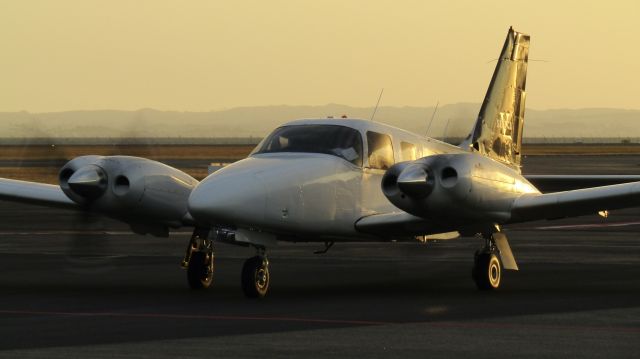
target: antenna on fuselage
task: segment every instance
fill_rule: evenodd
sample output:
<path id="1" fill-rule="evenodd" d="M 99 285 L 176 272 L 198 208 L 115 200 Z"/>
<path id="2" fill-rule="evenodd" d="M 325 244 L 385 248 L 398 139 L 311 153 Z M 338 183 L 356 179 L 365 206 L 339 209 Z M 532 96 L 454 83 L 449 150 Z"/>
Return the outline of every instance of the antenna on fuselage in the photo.
<path id="1" fill-rule="evenodd" d="M 382 88 L 380 93 L 375 107 L 370 119 L 372 122 L 376 113 L 380 102 L 384 91 L 384 88 Z"/>
<path id="2" fill-rule="evenodd" d="M 432 114 L 431 118 L 425 133 L 425 137 L 427 137 L 432 124 L 434 119 L 439 105 L 439 101 L 437 101 L 437 103 Z"/>

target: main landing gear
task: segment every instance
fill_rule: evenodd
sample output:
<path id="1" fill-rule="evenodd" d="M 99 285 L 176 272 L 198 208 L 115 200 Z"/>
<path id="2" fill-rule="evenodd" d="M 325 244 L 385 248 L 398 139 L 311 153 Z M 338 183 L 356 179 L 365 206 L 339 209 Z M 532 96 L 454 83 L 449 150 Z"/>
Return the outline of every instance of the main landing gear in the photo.
<path id="1" fill-rule="evenodd" d="M 270 281 L 269 262 L 266 256 L 266 250 L 262 247 L 257 247 L 257 255 L 246 260 L 242 268 L 241 281 L 243 292 L 249 298 L 264 298 L 268 293 L 270 286 Z"/>
<path id="2" fill-rule="evenodd" d="M 512 270 L 519 270 L 516 263 L 506 237 L 503 233 L 496 232 L 491 234 L 483 234 L 485 244 L 483 248 L 475 253 L 474 264 L 472 271 L 472 277 L 476 285 L 479 290 L 493 290 L 498 289 L 501 283 L 503 269 Z"/>
<path id="3" fill-rule="evenodd" d="M 196 228 L 193 233 L 191 238 L 182 263 L 182 267 L 187 269 L 187 278 L 190 288 L 195 289 L 205 289 L 212 285 L 214 272 L 214 255 L 213 240 L 209 238 L 210 229 L 204 229 Z"/>
<path id="4" fill-rule="evenodd" d="M 489 248 L 484 248 L 475 253 L 474 264 L 472 271 L 472 277 L 476 285 L 479 290 L 491 290 L 499 288 L 501 280 L 502 265 L 496 250 Z"/>

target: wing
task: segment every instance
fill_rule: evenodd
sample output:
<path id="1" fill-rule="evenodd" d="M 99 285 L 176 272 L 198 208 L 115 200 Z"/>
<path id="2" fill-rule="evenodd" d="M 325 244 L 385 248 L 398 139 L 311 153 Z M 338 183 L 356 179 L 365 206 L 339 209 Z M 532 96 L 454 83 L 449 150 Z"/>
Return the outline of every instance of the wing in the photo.
<path id="1" fill-rule="evenodd" d="M 79 208 L 78 204 L 74 202 L 65 195 L 59 186 L 32 182 L 0 178 L 0 199 L 17 202 L 42 205 L 54 207 L 71 208 Z"/>
<path id="2" fill-rule="evenodd" d="M 554 219 L 592 214 L 600 211 L 636 207 L 640 206 L 640 182 L 629 183 L 544 194 L 526 194 L 516 199 L 513 203 L 510 223 L 547 219 Z"/>
<path id="3" fill-rule="evenodd" d="M 170 228 L 196 225 L 188 210 L 188 199 L 192 191 L 200 182 L 184 172 L 156 161 L 138 157 L 124 156 L 79 156 L 68 162 L 60 171 L 60 186 L 0 178 L 0 200 L 5 200 L 56 207 L 70 208 L 102 214 L 129 224 L 134 232 L 142 234 L 148 233 L 157 236 L 168 236 Z"/>
<path id="4" fill-rule="evenodd" d="M 364 217 L 358 220 L 355 224 L 355 228 L 360 232 L 378 236 L 395 235 L 400 233 L 409 235 L 420 234 L 430 231 L 432 226 L 425 219 L 403 212 L 393 212 L 389 213 L 377 214 Z"/>
<path id="5" fill-rule="evenodd" d="M 452 231 L 451 228 L 445 228 L 440 226 L 434 222 L 415 216 L 405 212 L 391 212 L 366 216 L 360 219 L 355 223 L 355 227 L 359 232 L 381 237 L 391 238 L 402 237 L 411 237 L 420 236 L 422 240 L 442 239 L 440 240 L 456 238 L 460 235 L 457 231 Z"/>
<path id="6" fill-rule="evenodd" d="M 605 186 L 624 183 L 636 182 L 640 181 L 640 176 L 636 175 L 526 175 L 525 178 L 543 193 L 558 192 L 585 188 Z"/>
<path id="7" fill-rule="evenodd" d="M 525 194 L 513 199 L 510 208 L 510 219 L 501 223 L 515 223 L 539 220 L 549 220 L 595 214 L 601 211 L 635 207 L 640 207 L 640 181 L 620 184 L 544 194 Z M 466 224 L 458 218 L 450 218 L 446 221 L 439 220 L 435 221 L 410 214 L 406 212 L 392 212 L 394 213 L 378 214 L 364 217 L 356 222 L 355 227 L 359 232 L 380 236 L 442 234 L 473 227 L 473 223 L 468 220 Z"/>

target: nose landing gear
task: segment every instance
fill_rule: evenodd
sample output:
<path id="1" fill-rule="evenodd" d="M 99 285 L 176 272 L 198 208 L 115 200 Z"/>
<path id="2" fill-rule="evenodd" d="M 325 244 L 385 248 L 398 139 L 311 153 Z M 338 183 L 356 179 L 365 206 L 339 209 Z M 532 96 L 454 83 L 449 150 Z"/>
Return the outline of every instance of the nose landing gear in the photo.
<path id="1" fill-rule="evenodd" d="M 182 267 L 187 269 L 187 278 L 189 286 L 193 289 L 206 289 L 212 285 L 214 273 L 214 253 L 213 238 L 209 238 L 211 229 L 196 228 L 192 235 L 183 260 L 182 261 Z M 266 249 L 264 245 L 252 244 L 258 254 L 246 260 L 243 266 L 241 276 L 241 287 L 246 297 L 251 298 L 263 298 L 268 294 L 270 287 L 270 277 L 269 262 L 266 255 Z M 217 229 L 213 237 L 223 240 L 219 235 Z"/>
<path id="2" fill-rule="evenodd" d="M 246 297 L 251 298 L 263 298 L 268 294 L 270 286 L 270 280 L 269 263 L 264 248 L 257 248 L 259 254 L 246 260 L 242 268 L 241 283 L 243 291 Z"/>

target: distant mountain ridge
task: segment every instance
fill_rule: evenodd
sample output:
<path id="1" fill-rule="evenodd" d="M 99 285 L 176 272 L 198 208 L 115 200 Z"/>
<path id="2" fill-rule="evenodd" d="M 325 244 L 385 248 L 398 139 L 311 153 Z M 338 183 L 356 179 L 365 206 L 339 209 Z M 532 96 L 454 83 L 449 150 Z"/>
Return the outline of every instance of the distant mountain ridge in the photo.
<path id="1" fill-rule="evenodd" d="M 74 111 L 43 113 L 15 112 L 0 112 L 0 137 L 135 137 L 153 138 L 158 137 L 263 137 L 279 124 L 300 118 L 325 118 L 329 116 L 339 117 L 343 115 L 353 118 L 371 118 L 373 107 L 355 107 L 337 104 L 328 104 L 321 106 L 276 106 L 242 107 L 216 111 L 201 112 L 162 111 L 151 109 L 142 109 L 135 111 L 101 110 L 89 111 Z M 556 137 L 618 138 L 640 137 L 640 110 L 590 108 L 584 109 L 526 110 L 524 137 Z M 432 137 L 462 137 L 468 133 L 477 115 L 480 105 L 471 103 L 458 103 L 439 107 L 428 135 Z M 424 134 L 434 109 L 433 107 L 400 107 L 382 106 L 376 111 L 375 120 L 393 125 L 417 133 Z"/>

